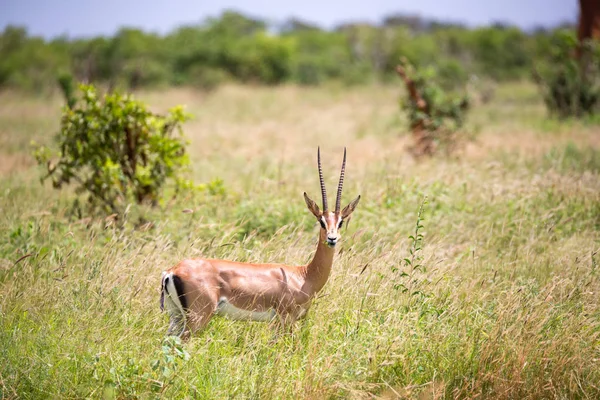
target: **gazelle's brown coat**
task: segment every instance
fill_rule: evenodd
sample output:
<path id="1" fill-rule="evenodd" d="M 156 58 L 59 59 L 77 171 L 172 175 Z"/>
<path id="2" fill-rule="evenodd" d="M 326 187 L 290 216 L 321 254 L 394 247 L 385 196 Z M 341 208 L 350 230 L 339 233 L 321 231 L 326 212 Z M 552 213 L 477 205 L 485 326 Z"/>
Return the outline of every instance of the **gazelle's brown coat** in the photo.
<path id="1" fill-rule="evenodd" d="M 360 200 L 360 195 L 341 211 L 340 208 L 341 194 L 345 170 L 346 153 L 344 149 L 344 158 L 334 213 L 329 211 L 320 160 L 320 150 L 317 155 L 323 202 L 323 211 L 304 193 L 306 205 L 320 223 L 319 241 L 312 261 L 307 266 L 291 266 L 280 264 L 256 264 L 214 259 L 193 259 L 185 260 L 163 273 L 161 302 L 170 314 L 170 325 L 168 334 L 188 335 L 204 327 L 215 314 L 227 315 L 235 319 L 272 320 L 278 316 L 283 326 L 289 326 L 305 315 L 309 308 L 313 297 L 323 288 L 330 275 L 335 251 L 334 247 L 340 237 L 339 231 L 344 220 L 350 216 Z"/>

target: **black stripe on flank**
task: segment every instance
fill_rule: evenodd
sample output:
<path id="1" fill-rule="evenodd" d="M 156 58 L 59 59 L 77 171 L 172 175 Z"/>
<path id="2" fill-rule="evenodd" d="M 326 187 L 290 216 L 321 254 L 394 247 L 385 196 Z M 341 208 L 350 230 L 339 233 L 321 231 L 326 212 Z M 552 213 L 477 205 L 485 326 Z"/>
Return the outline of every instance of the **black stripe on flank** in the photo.
<path id="1" fill-rule="evenodd" d="M 173 282 L 179 299 L 184 310 L 187 311 L 188 307 L 183 286 L 183 282 L 180 277 L 176 276 L 178 275 L 173 275 Z"/>

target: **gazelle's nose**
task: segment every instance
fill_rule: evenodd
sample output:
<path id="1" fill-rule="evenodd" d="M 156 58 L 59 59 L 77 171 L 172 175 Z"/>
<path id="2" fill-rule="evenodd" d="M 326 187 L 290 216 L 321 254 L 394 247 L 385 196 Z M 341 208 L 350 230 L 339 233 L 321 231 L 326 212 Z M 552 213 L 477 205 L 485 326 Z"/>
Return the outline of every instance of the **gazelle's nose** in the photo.
<path id="1" fill-rule="evenodd" d="M 332 245 L 336 244 L 338 239 L 337 236 L 333 236 L 329 235 L 328 234 L 327 239 L 328 244 Z"/>

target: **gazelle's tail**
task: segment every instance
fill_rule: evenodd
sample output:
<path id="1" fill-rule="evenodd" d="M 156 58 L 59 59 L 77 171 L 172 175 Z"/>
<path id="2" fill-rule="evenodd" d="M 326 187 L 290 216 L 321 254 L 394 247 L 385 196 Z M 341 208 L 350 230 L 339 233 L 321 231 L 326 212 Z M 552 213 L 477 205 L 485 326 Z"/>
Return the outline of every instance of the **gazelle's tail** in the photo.
<path id="1" fill-rule="evenodd" d="M 163 272 L 161 287 L 161 310 L 166 310 L 170 318 L 170 323 L 167 335 L 169 336 L 173 335 L 180 336 L 185 332 L 186 326 L 186 318 L 187 302 L 183 288 L 183 284 L 180 277 L 170 272 Z"/>

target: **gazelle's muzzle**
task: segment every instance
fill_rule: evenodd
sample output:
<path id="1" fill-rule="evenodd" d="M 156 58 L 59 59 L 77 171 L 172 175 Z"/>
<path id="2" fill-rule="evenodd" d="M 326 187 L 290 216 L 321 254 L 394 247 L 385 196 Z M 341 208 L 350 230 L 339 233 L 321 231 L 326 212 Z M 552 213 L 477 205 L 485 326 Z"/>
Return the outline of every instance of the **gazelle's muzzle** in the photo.
<path id="1" fill-rule="evenodd" d="M 329 235 L 326 239 L 326 243 L 329 247 L 333 247 L 337 244 L 338 240 L 338 237 L 329 237 Z"/>

